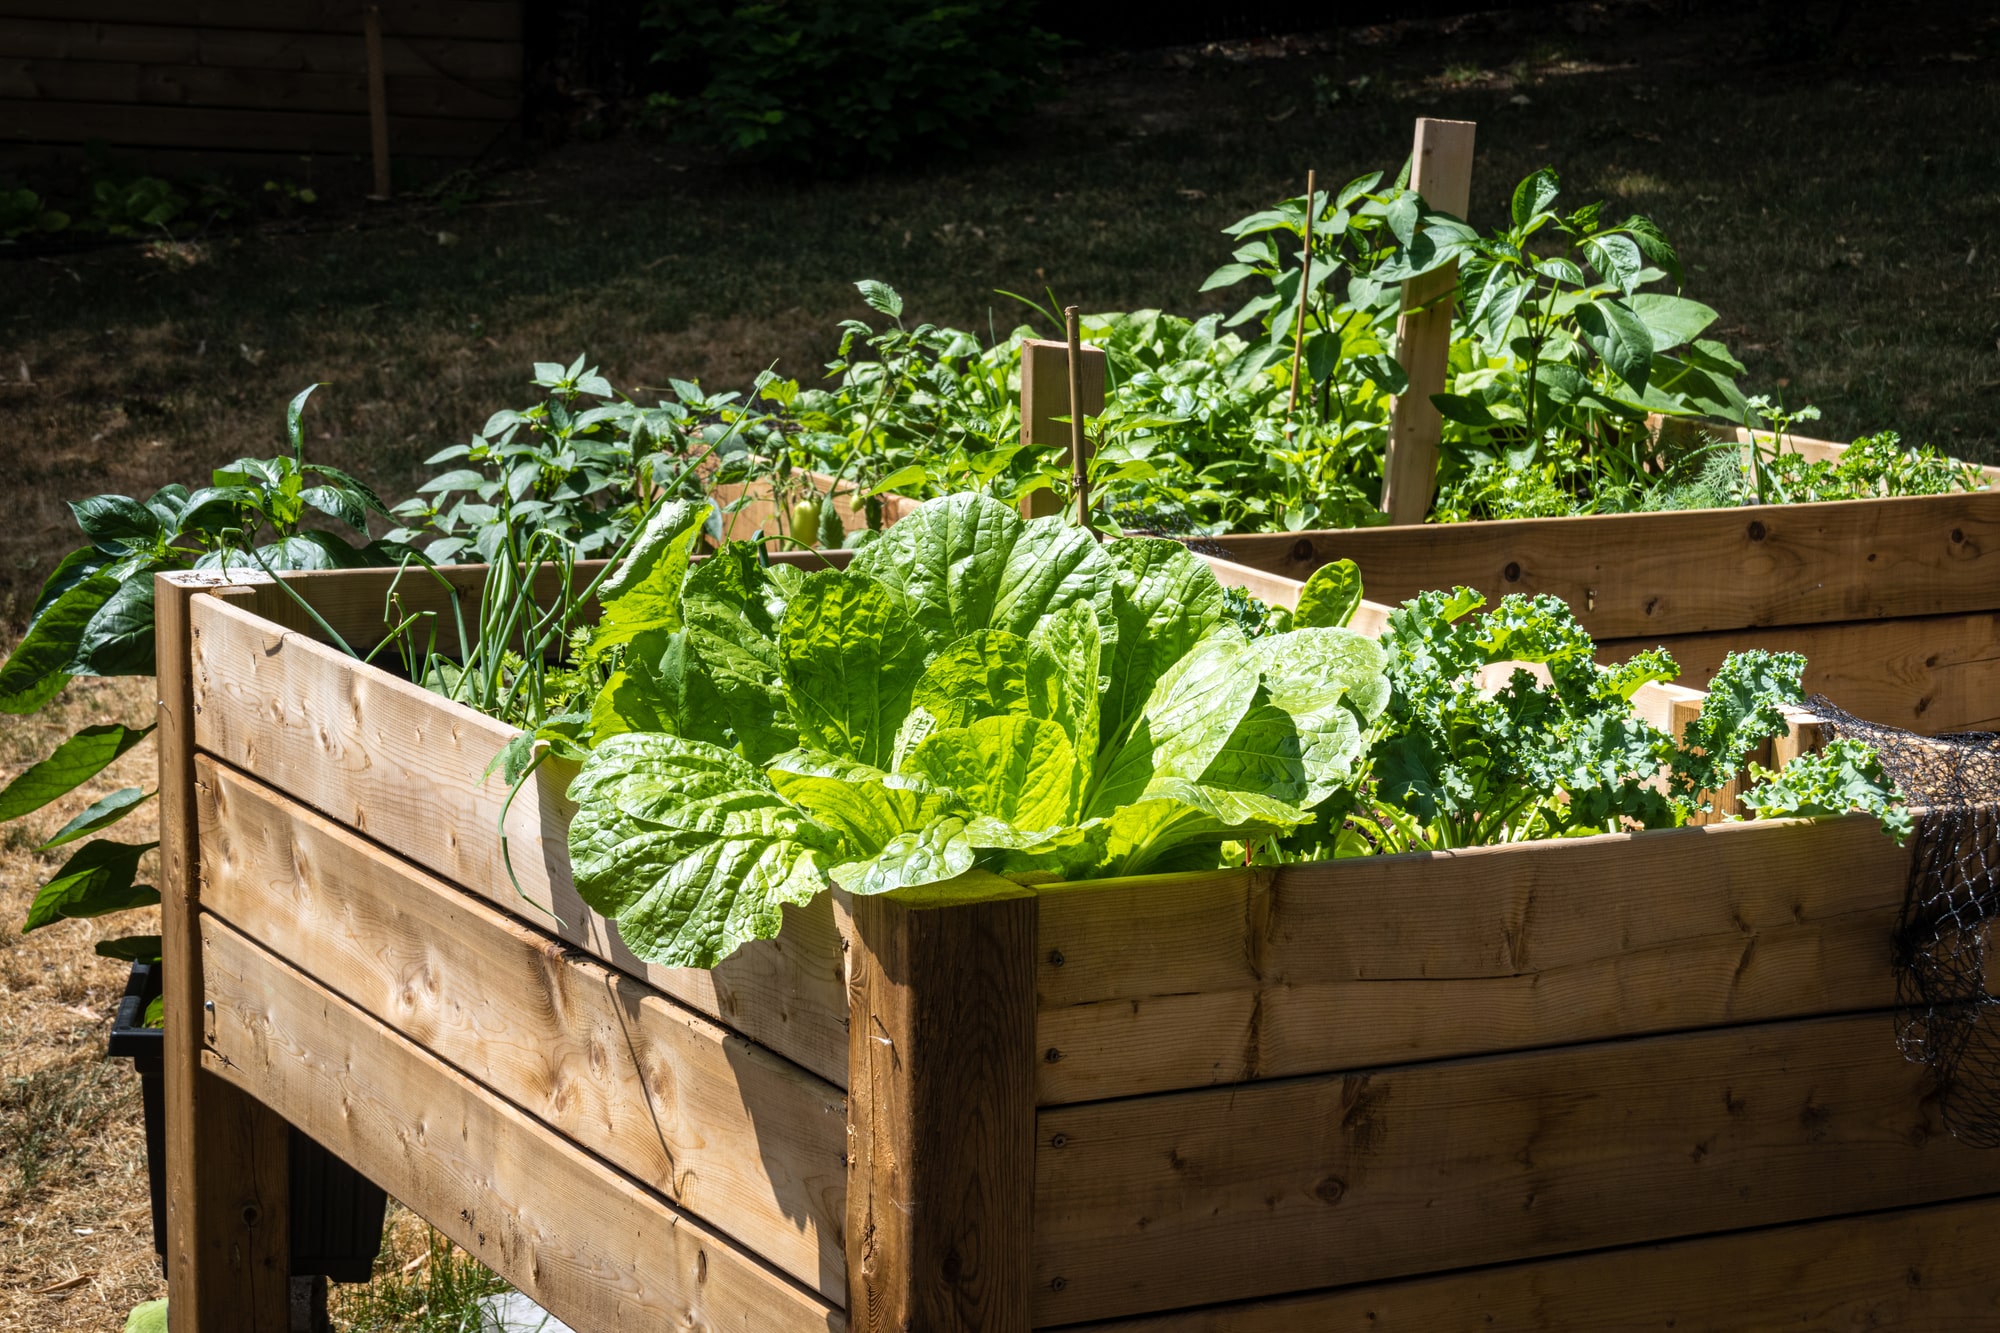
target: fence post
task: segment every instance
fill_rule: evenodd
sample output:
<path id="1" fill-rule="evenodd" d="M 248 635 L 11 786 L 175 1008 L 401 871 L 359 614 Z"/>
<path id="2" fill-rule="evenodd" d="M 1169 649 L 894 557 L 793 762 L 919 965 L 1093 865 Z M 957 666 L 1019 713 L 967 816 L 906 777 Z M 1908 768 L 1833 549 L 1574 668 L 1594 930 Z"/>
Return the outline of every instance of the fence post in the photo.
<path id="1" fill-rule="evenodd" d="M 964 876 L 951 884 L 850 899 L 847 905 L 850 1058 L 847 1243 L 849 1327 L 856 1333 L 1026 1333 L 1030 1326 L 1035 1127 L 1035 964 L 1037 901 L 1033 893 L 989 876 L 993 899 L 969 904 L 953 896 L 967 884 Z"/>
<path id="2" fill-rule="evenodd" d="M 1067 447 L 1071 442 L 1070 427 L 1059 419 L 1071 416 L 1067 341 L 1036 339 L 1023 342 L 1020 381 L 1021 443 L 1028 448 Z M 1107 360 L 1103 349 L 1082 345 L 1078 368 L 1083 416 L 1102 415 L 1105 403 Z M 1021 501 L 1022 516 L 1032 518 L 1056 514 L 1063 508 L 1052 491 L 1036 490 Z"/>
<path id="3" fill-rule="evenodd" d="M 193 686 L 196 642 L 190 619 L 193 598 L 208 591 L 222 595 L 232 576 L 194 570 L 154 576 L 157 674 L 164 1021 L 164 1091 L 167 1200 L 167 1272 L 173 1333 L 286 1333 L 291 1327 L 289 1256 L 289 1130 L 282 1118 L 200 1066 L 208 1027 L 201 957 L 198 827 L 195 794 Z M 227 589 L 230 595 L 248 596 L 249 589 Z"/>
<path id="4" fill-rule="evenodd" d="M 1409 377 L 1406 392 L 1394 401 L 1385 459 L 1381 508 L 1397 524 L 1421 523 L 1428 513 L 1434 492 L 1443 421 L 1430 396 L 1445 389 L 1458 269 L 1456 261 L 1403 284 L 1395 354 Z M 1475 130 L 1474 122 L 1421 118 L 1417 119 L 1410 185 L 1432 209 L 1464 218 L 1469 205 Z"/>

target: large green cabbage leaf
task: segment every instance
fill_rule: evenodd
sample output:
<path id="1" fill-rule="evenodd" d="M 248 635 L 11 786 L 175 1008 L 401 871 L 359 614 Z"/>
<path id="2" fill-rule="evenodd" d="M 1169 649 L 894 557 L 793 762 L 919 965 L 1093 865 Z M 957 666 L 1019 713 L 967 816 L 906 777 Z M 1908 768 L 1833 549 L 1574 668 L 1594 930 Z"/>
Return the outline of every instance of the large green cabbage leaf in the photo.
<path id="1" fill-rule="evenodd" d="M 711 966 L 748 940 L 775 934 L 785 905 L 806 902 L 828 879 L 857 894 L 946 882 L 975 867 L 1026 879 L 1136 873 L 1194 857 L 1212 865 L 1220 842 L 1286 834 L 1354 772 L 1389 694 L 1379 649 L 1347 629 L 1311 628 L 1249 642 L 1225 625 L 1223 591 L 1206 563 L 1171 541 L 1097 542 L 1056 520 L 1027 521 L 988 497 L 957 496 L 926 505 L 864 550 L 844 573 L 765 568 L 750 547 L 729 547 L 685 576 L 678 606 L 630 638 L 593 714 L 594 747 L 573 786 L 572 854 L 577 888 L 643 958 L 670 965 Z"/>

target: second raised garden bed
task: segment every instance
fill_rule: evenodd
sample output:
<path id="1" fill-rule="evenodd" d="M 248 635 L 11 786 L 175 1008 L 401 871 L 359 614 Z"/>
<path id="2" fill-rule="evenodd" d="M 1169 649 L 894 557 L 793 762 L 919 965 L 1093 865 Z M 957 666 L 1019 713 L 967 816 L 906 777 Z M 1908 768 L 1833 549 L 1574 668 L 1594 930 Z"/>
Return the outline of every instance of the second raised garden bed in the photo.
<path id="1" fill-rule="evenodd" d="M 500 782 L 482 776 L 510 729 L 313 641 L 272 587 L 212 588 L 181 574 L 159 582 L 169 1106 L 175 1200 L 170 1253 L 177 1329 L 282 1329 L 269 1282 L 284 1275 L 284 1158 L 258 1150 L 295 1123 L 583 1333 L 650 1327 L 1012 1331 L 1083 1324 L 1128 1333 L 1270 1333 L 1307 1327 L 1762 1328 L 1798 1324 L 1967 1326 L 2000 1308 L 1989 1238 L 2000 1221 L 2000 1160 L 1946 1134 L 1924 1072 L 1896 1050 L 1889 951 L 1912 863 L 1867 817 L 1722 825 L 1468 851 L 1018 889 L 970 906 L 909 892 L 787 909 L 784 931 L 705 973 L 642 965 L 574 893 L 565 848 L 564 774 L 540 771 L 506 817 L 524 903 L 502 866 Z M 360 570 L 290 580 L 338 630 L 364 638 L 386 576 Z"/>

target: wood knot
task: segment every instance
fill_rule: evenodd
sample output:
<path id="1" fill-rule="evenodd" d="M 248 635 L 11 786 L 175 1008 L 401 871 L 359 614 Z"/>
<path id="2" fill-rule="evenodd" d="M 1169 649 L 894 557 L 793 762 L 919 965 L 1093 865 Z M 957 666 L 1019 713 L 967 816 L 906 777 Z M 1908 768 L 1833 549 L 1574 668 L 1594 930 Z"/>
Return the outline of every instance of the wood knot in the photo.
<path id="1" fill-rule="evenodd" d="M 1311 540 L 1302 538 L 1293 545 L 1292 552 L 1293 559 L 1299 561 L 1310 561 L 1315 553 Z"/>
<path id="2" fill-rule="evenodd" d="M 1953 545 L 1963 544 L 1965 539 L 1962 529 L 1954 528 L 1950 534 L 1950 540 Z"/>
<path id="3" fill-rule="evenodd" d="M 1749 540 L 1753 542 L 1762 542 L 1766 536 L 1766 529 L 1762 521 L 1753 521 L 1748 524 L 1747 533 Z"/>
<path id="4" fill-rule="evenodd" d="M 1519 582 L 1522 573 L 1520 564 L 1516 562 L 1510 562 L 1503 568 L 1503 577 L 1508 583 Z"/>
<path id="5" fill-rule="evenodd" d="M 1329 1176 L 1317 1184 L 1313 1191 L 1316 1198 L 1329 1205 L 1335 1205 L 1341 1202 L 1347 1189 L 1345 1182 L 1337 1177 Z"/>

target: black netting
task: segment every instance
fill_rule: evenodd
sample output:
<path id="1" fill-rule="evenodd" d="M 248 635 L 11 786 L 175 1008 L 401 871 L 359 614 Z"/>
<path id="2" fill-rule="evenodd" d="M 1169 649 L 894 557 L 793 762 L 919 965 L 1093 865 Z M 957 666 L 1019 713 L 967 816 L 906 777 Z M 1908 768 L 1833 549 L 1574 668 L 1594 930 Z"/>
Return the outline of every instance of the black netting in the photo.
<path id="1" fill-rule="evenodd" d="M 1985 951 L 1987 933 L 2000 916 L 2000 772 L 2000 733 L 1962 733 L 1928 737 L 1861 720 L 1816 695 L 1809 704 L 1832 737 L 1852 737 L 1873 746 L 1917 813 L 1908 889 L 1894 944 L 1898 997 L 1898 1042 L 1906 1057 L 1929 1067 L 1935 1076 L 1942 1118 L 1956 1138 L 1979 1147 L 2000 1147 L 2000 999 L 1988 985 Z"/>

